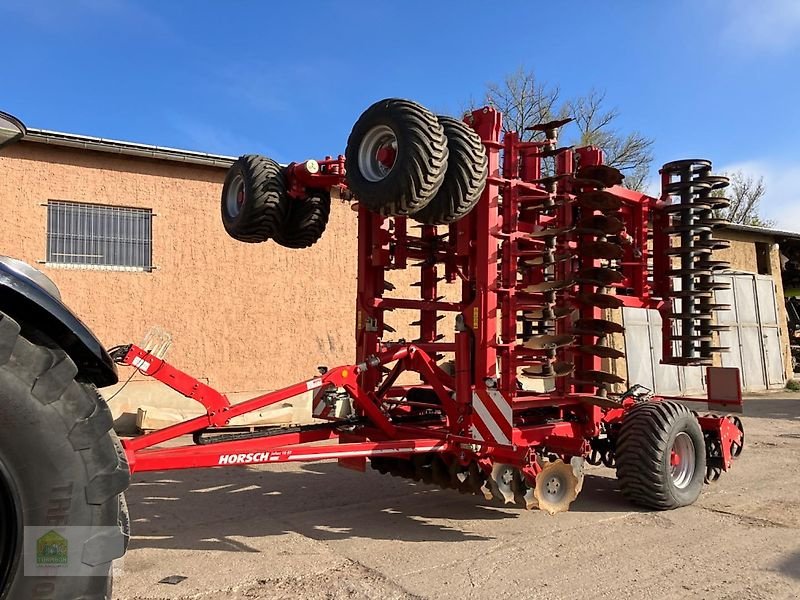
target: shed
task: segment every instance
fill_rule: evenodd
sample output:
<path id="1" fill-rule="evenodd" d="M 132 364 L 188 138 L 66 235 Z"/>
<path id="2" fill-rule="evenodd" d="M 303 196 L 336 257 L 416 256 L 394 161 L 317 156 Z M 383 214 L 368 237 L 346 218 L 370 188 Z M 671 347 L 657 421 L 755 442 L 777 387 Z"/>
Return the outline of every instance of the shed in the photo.
<path id="1" fill-rule="evenodd" d="M 786 277 L 786 290 L 800 292 L 800 278 L 794 281 L 793 275 L 800 262 L 800 233 L 753 226 L 730 224 L 719 229 L 715 236 L 730 241 L 730 247 L 714 253 L 716 258 L 730 262 L 730 268 L 716 276 L 719 281 L 731 283 L 730 289 L 716 292 L 717 302 L 729 304 L 731 309 L 718 312 L 718 323 L 730 326 L 729 330 L 720 332 L 720 345 L 730 349 L 720 354 L 719 366 L 739 367 L 744 391 L 758 391 L 783 388 L 793 374 L 784 285 Z M 640 383 L 663 395 L 692 395 L 705 393 L 704 367 L 678 367 L 661 365 L 661 318 L 656 310 L 625 308 L 622 312 L 625 334 L 627 377 L 630 384 Z"/>

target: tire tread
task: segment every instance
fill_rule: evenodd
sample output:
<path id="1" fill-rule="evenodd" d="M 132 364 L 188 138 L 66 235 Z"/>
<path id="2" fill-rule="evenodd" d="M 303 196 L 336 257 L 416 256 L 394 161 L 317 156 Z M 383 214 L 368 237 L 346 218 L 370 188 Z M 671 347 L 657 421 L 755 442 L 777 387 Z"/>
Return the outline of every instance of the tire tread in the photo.
<path id="1" fill-rule="evenodd" d="M 63 434 L 69 441 L 88 475 L 94 474 L 86 487 L 85 494 L 87 504 L 94 505 L 95 526 L 108 526 L 118 524 L 119 503 L 118 498 L 129 485 L 130 475 L 126 460 L 122 461 L 116 452 L 110 410 L 95 386 L 75 380 L 79 369 L 63 350 L 33 343 L 21 335 L 19 323 L 0 312 L 0 368 L 23 383 L 30 391 L 31 400 L 56 411 L 64 425 Z M 106 531 L 103 544 L 93 538 L 85 542 L 83 554 L 86 564 L 95 565 L 110 564 L 119 554 L 111 548 L 122 548 L 121 544 L 107 543 L 117 535 Z M 88 577 L 82 591 L 84 600 L 103 600 L 106 596 L 106 578 Z M 64 587 L 74 586 L 74 578 L 66 577 Z M 54 598 L 68 600 L 63 592 L 58 592 Z M 59 435 L 59 431 L 51 431 L 52 435 Z M 73 590 L 70 600 L 76 597 Z M 124 538 L 120 529 L 120 541 Z M 33 581 L 37 578 L 24 578 Z"/>
<path id="2" fill-rule="evenodd" d="M 640 403 L 631 408 L 623 420 L 616 443 L 617 473 L 623 495 L 635 504 L 659 510 L 668 510 L 682 505 L 674 496 L 665 481 L 669 474 L 664 472 L 665 453 L 670 451 L 668 445 L 671 432 L 677 419 L 686 416 L 692 417 L 691 412 L 683 405 L 669 401 Z"/>
<path id="3" fill-rule="evenodd" d="M 434 225 L 452 223 L 466 216 L 477 204 L 485 187 L 488 174 L 488 161 L 485 148 L 478 134 L 464 122 L 448 116 L 438 116 L 438 120 L 445 132 L 449 152 L 447 168 L 443 182 L 433 199 L 425 206 L 413 214 L 413 218 L 420 223 Z"/>
<path id="4" fill-rule="evenodd" d="M 243 155 L 237 159 L 229 169 L 223 189 L 221 207 L 223 224 L 228 234 L 236 240 L 248 243 L 260 243 L 268 240 L 280 232 L 286 221 L 291 203 L 286 193 L 286 182 L 283 168 L 274 160 L 260 155 Z M 227 214 L 225 201 L 227 189 L 237 173 L 242 175 L 245 182 L 246 195 L 244 204 L 238 217 L 232 218 Z"/>
<path id="5" fill-rule="evenodd" d="M 434 115 L 419 104 L 403 99 L 386 99 L 375 103 L 364 112 L 354 126 L 348 139 L 346 151 L 347 182 L 358 201 L 372 211 L 384 216 L 407 215 L 422 209 L 434 197 L 444 180 L 448 157 L 447 141 L 443 128 Z M 358 170 L 358 150 L 364 135 L 378 120 L 382 122 L 389 120 L 402 130 L 403 144 L 408 147 L 407 161 L 399 166 L 402 171 L 395 174 L 390 172 L 386 179 L 376 182 L 366 180 Z"/>

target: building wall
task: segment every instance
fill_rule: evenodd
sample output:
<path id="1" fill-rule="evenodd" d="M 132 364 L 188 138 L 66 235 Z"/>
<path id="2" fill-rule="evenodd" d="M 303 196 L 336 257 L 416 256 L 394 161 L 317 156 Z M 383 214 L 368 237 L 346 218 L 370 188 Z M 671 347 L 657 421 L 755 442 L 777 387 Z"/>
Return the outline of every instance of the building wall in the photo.
<path id="1" fill-rule="evenodd" d="M 35 264 L 46 257 L 46 203 L 50 199 L 79 201 L 153 209 L 153 272 L 80 270 L 38 265 L 60 287 L 64 301 L 91 327 L 106 346 L 141 341 L 149 326 L 160 325 L 172 334 L 174 341 L 167 358 L 174 364 L 225 392 L 275 389 L 316 374 L 316 365 L 332 365 L 353 360 L 354 303 L 356 276 L 356 217 L 347 204 L 335 203 L 327 231 L 320 242 L 308 250 L 287 250 L 272 242 L 254 245 L 237 242 L 227 236 L 221 224 L 219 200 L 225 169 L 75 150 L 29 142 L 10 147 L 0 157 L 0 196 L 5 216 L 0 222 L 1 252 Z"/>
<path id="2" fill-rule="evenodd" d="M 775 285 L 780 333 L 783 357 L 783 363 L 787 381 L 793 378 L 786 309 L 784 302 L 784 292 L 781 274 L 781 264 L 779 248 L 773 237 L 749 232 L 741 232 L 728 229 L 723 229 L 714 235 L 730 241 L 730 247 L 726 249 L 715 251 L 715 259 L 730 261 L 732 270 L 758 274 L 757 263 L 757 243 L 764 243 L 769 245 L 769 271 Z"/>

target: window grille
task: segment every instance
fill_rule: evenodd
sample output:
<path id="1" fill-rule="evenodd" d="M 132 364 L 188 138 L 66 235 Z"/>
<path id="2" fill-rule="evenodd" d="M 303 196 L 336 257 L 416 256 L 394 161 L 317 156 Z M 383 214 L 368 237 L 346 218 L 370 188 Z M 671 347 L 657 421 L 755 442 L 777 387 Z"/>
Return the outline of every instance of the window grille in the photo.
<path id="1" fill-rule="evenodd" d="M 148 271 L 152 270 L 152 210 L 52 200 L 47 203 L 47 242 L 46 263 L 81 268 Z"/>

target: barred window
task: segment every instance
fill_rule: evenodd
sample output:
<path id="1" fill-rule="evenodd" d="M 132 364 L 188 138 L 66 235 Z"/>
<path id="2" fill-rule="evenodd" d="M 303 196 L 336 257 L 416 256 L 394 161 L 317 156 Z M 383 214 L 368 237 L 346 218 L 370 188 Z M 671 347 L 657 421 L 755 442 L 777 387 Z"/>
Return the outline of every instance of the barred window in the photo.
<path id="1" fill-rule="evenodd" d="M 152 210 L 63 201 L 50 200 L 47 205 L 47 245 L 46 262 L 50 264 L 88 268 L 150 271 L 152 267 Z"/>

